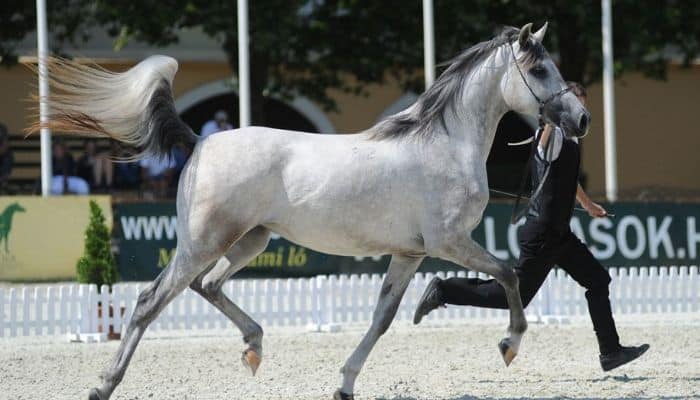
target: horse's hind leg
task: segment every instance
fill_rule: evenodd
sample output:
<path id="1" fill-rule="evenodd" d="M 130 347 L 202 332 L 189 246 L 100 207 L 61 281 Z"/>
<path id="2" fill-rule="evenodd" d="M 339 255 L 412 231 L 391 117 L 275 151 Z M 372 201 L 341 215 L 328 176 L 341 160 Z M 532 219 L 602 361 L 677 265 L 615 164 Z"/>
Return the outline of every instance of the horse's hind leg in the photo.
<path id="1" fill-rule="evenodd" d="M 149 286 L 140 293 L 128 327 L 122 338 L 119 348 L 112 363 L 102 374 L 103 383 L 101 387 L 92 389 L 89 395 L 89 400 L 107 400 L 122 379 L 132 356 L 143 334 L 148 326 L 171 300 L 184 290 L 202 269 L 206 266 L 207 262 L 193 263 L 191 259 L 177 250 L 170 264 Z"/>
<path id="2" fill-rule="evenodd" d="M 378 340 L 386 331 L 393 320 L 405 291 L 421 262 L 423 257 L 410 257 L 393 255 L 392 259 L 383 283 L 370 328 L 358 346 L 350 356 L 341 370 L 343 377 L 342 387 L 334 395 L 334 400 L 340 400 L 351 399 L 356 378 L 372 349 Z"/>
<path id="3" fill-rule="evenodd" d="M 262 346 L 263 330 L 258 324 L 226 296 L 222 289 L 223 284 L 235 273 L 241 269 L 256 256 L 265 249 L 269 241 L 270 231 L 263 227 L 257 227 L 246 234 L 215 264 L 213 268 L 197 277 L 189 287 L 201 295 L 231 320 L 242 333 L 244 342 L 249 346 L 242 354 L 242 361 L 254 376 L 262 358 Z"/>

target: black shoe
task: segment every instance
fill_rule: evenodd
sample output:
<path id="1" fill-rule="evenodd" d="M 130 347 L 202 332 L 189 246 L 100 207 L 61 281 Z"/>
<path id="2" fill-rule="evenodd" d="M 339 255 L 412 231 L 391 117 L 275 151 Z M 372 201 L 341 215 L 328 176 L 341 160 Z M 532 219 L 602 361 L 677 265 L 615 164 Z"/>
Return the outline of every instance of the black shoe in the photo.
<path id="1" fill-rule="evenodd" d="M 650 347 L 648 344 L 642 344 L 644 345 L 628 347 L 623 346 L 616 352 L 608 354 L 601 354 L 599 357 L 603 371 L 609 371 L 632 361 L 644 354 Z"/>
<path id="2" fill-rule="evenodd" d="M 419 324 L 423 317 L 430 313 L 433 310 L 439 307 L 445 307 L 438 284 L 442 280 L 438 277 L 434 277 L 429 283 L 419 301 L 413 319 L 414 324 Z"/>

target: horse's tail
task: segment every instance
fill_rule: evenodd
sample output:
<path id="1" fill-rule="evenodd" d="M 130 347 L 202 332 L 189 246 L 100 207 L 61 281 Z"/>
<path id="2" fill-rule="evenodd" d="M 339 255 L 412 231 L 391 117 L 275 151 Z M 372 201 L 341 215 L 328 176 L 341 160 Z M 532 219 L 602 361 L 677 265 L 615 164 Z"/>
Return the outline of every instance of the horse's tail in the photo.
<path id="1" fill-rule="evenodd" d="M 25 130 L 31 134 L 43 128 L 81 136 L 107 137 L 134 148 L 137 152 L 129 159 L 137 159 L 149 155 L 168 157 L 173 147 L 179 143 L 191 144 L 196 142 L 197 136 L 179 117 L 175 109 L 171 87 L 178 65 L 175 59 L 165 56 L 151 56 L 123 73 L 115 73 L 96 66 L 88 66 L 64 59 L 50 58 L 47 63 L 47 74 L 51 89 L 50 97 L 38 99 L 49 106 L 49 115 L 45 121 L 35 123 Z"/>

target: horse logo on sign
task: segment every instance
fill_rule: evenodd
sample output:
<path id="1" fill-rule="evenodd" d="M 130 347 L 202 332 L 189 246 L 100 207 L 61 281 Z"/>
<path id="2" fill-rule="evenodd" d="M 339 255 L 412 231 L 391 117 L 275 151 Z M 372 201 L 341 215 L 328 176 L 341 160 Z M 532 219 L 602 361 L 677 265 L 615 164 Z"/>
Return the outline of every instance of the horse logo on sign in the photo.
<path id="1" fill-rule="evenodd" d="M 12 221 L 13 215 L 17 212 L 24 212 L 26 211 L 19 203 L 15 202 L 8 206 L 0 215 L 0 245 L 4 240 L 4 247 L 5 253 L 9 253 L 9 234 L 11 230 L 12 226 Z"/>

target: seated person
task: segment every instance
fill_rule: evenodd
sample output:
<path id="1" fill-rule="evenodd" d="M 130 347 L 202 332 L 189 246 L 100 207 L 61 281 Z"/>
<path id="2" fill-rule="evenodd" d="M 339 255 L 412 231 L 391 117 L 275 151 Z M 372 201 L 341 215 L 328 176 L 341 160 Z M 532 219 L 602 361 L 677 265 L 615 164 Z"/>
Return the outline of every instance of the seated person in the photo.
<path id="1" fill-rule="evenodd" d="M 9 134 L 6 128 L 3 124 L 0 124 L 0 193 L 6 192 L 10 177 L 14 160 L 13 155 L 9 147 Z"/>
<path id="2" fill-rule="evenodd" d="M 103 189 L 109 191 L 112 189 L 113 183 L 114 168 L 108 152 L 97 152 L 96 140 L 89 139 L 84 142 L 84 152 L 77 164 L 77 175 L 87 181 L 92 189 Z"/>
<path id="3" fill-rule="evenodd" d="M 170 188 L 176 191 L 179 179 L 183 169 L 192 153 L 193 147 L 181 144 L 177 144 L 173 149 L 173 159 L 175 164 L 172 179 L 170 183 Z"/>
<path id="4" fill-rule="evenodd" d="M 116 141 L 112 140 L 110 143 L 110 153 L 113 157 L 114 173 L 114 186 L 119 189 L 124 190 L 139 190 L 141 183 L 141 168 L 138 161 L 123 161 L 130 156 L 129 152 L 122 148 Z"/>
<path id="5" fill-rule="evenodd" d="M 69 194 L 86 195 L 90 193 L 89 184 L 82 178 L 76 176 L 76 164 L 73 158 L 64 142 L 60 140 L 55 140 L 52 149 L 52 173 L 53 177 L 51 183 L 51 193 L 55 195 Z"/>
<path id="6" fill-rule="evenodd" d="M 154 197 L 159 198 L 163 198 L 167 196 L 169 184 L 173 176 L 175 166 L 175 162 L 172 157 L 164 158 L 154 156 L 150 156 L 140 160 L 139 163 L 142 172 L 141 175 L 145 193 L 145 197 L 150 198 Z"/>
<path id="7" fill-rule="evenodd" d="M 219 110 L 214 114 L 214 119 L 206 122 L 202 127 L 200 131 L 200 140 L 206 138 L 206 137 L 218 132 L 233 129 L 233 127 L 228 121 L 229 117 L 227 112 L 223 110 Z"/>

